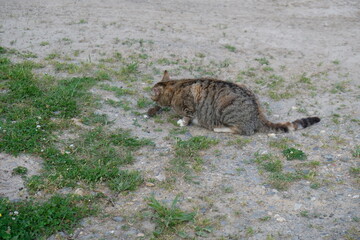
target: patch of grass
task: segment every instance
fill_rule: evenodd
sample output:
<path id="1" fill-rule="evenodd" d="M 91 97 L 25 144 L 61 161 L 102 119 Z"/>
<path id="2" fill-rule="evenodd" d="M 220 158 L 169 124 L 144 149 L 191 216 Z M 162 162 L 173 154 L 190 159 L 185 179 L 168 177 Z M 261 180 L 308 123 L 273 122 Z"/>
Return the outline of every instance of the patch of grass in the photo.
<path id="1" fill-rule="evenodd" d="M 284 149 L 288 148 L 289 144 L 293 143 L 293 140 L 288 138 L 280 138 L 282 139 L 274 140 L 270 141 L 269 144 L 270 147 L 276 148 L 284 150 Z"/>
<path id="2" fill-rule="evenodd" d="M 312 83 L 310 78 L 306 76 L 306 73 L 303 73 L 300 78 L 299 81 L 300 83 L 311 84 Z"/>
<path id="3" fill-rule="evenodd" d="M 185 128 L 181 127 L 179 128 L 175 128 L 171 129 L 169 133 L 172 135 L 178 135 L 187 133 L 189 131 Z"/>
<path id="4" fill-rule="evenodd" d="M 172 232 L 176 231 L 175 228 L 179 225 L 184 224 L 189 222 L 193 222 L 196 214 L 194 211 L 189 213 L 182 210 L 176 206 L 179 201 L 179 196 L 175 197 L 170 206 L 165 205 L 156 200 L 154 196 L 149 196 L 151 197 L 146 198 L 149 207 L 153 209 L 154 213 L 153 218 L 156 224 L 155 229 L 153 233 L 154 237 L 158 237 L 167 232 Z"/>
<path id="5" fill-rule="evenodd" d="M 136 62 L 130 62 L 132 63 L 128 63 L 121 67 L 121 69 L 116 73 L 120 80 L 123 81 L 135 81 L 138 79 L 134 76 L 138 73 L 139 73 L 138 67 L 138 63 Z"/>
<path id="6" fill-rule="evenodd" d="M 225 48 L 231 52 L 236 52 L 236 47 L 235 47 L 231 45 L 228 44 L 224 45 Z"/>
<path id="7" fill-rule="evenodd" d="M 231 60 L 230 59 L 226 59 L 218 63 L 218 67 L 221 68 L 226 68 L 230 66 L 231 62 Z"/>
<path id="8" fill-rule="evenodd" d="M 153 145 L 152 141 L 145 139 L 139 139 L 131 136 L 129 131 L 119 129 L 113 132 L 108 133 L 101 128 L 96 129 L 83 133 L 76 141 L 66 146 L 63 153 L 54 147 L 48 148 L 41 155 L 45 162 L 44 164 L 45 170 L 40 176 L 34 176 L 29 179 L 28 184 L 29 189 L 33 191 L 44 190 L 50 191 L 65 187 L 75 187 L 81 182 L 92 185 L 96 183 L 106 183 L 113 191 L 120 191 L 133 190 L 143 182 L 142 177 L 138 171 L 127 171 L 118 169 L 121 165 L 132 163 L 133 159 L 132 152 L 146 145 Z"/>
<path id="9" fill-rule="evenodd" d="M 246 70 L 240 72 L 240 74 L 245 76 L 248 77 L 255 77 L 256 75 L 255 70 L 257 69 L 253 68 L 250 68 Z"/>
<path id="10" fill-rule="evenodd" d="M 270 98 L 277 101 L 284 99 L 288 99 L 294 96 L 293 95 L 293 94 L 289 92 L 285 92 L 281 93 L 272 91 L 268 91 L 270 92 L 268 93 Z"/>
<path id="11" fill-rule="evenodd" d="M 1 140 L 0 145 L 0 151 L 4 151 L 15 155 L 25 151 L 32 153 L 40 152 L 50 141 L 51 132 L 55 129 L 55 125 L 51 118 L 70 118 L 80 113 L 81 105 L 79 102 L 84 102 L 90 99 L 90 95 L 86 92 L 89 87 L 95 84 L 95 80 L 91 78 L 73 78 L 59 81 L 56 85 L 45 85 L 37 80 L 31 72 L 32 68 L 29 65 L 4 63 L 0 65 L 0 78 L 5 81 L 5 88 L 9 90 L 0 96 L 1 102 L 0 106 L 2 115 L 2 119 L 0 123 L 1 130 L 0 135 Z"/>
<path id="12" fill-rule="evenodd" d="M 184 174 L 185 179 L 189 180 L 192 178 L 191 175 L 193 171 L 200 171 L 203 161 L 199 154 L 199 150 L 205 150 L 218 143 L 218 141 L 201 136 L 197 136 L 191 138 L 187 140 L 183 140 L 179 139 L 178 140 L 175 147 L 175 158 L 170 161 L 171 165 L 171 168 L 167 169 L 174 173 L 179 173 Z"/>
<path id="13" fill-rule="evenodd" d="M 358 158 L 360 158 L 360 145 L 359 146 L 355 146 L 357 147 L 352 151 L 352 156 Z"/>
<path id="14" fill-rule="evenodd" d="M 142 109 L 143 108 L 149 107 L 149 106 L 153 104 L 153 101 L 147 98 L 143 97 L 137 100 L 137 107 Z"/>
<path id="15" fill-rule="evenodd" d="M 349 171 L 350 174 L 356 177 L 360 177 L 360 167 L 351 167 Z"/>
<path id="16" fill-rule="evenodd" d="M 128 101 L 115 101 L 111 99 L 108 99 L 104 102 L 114 107 L 120 107 L 124 109 L 126 111 L 132 110 L 131 109 L 130 102 Z"/>
<path id="17" fill-rule="evenodd" d="M 7 49 L 3 47 L 0 46 L 0 54 L 5 54 L 7 51 Z"/>
<path id="18" fill-rule="evenodd" d="M 111 80 L 111 78 L 110 74 L 106 71 L 102 70 L 99 70 L 95 72 L 95 78 L 99 80 Z"/>
<path id="19" fill-rule="evenodd" d="M 19 166 L 17 167 L 12 170 L 12 174 L 15 175 L 26 175 L 28 171 L 28 170 L 27 168 L 22 166 Z"/>
<path id="20" fill-rule="evenodd" d="M 114 92 L 117 97 L 120 97 L 126 95 L 133 95 L 134 93 L 134 91 L 132 90 L 119 87 L 113 86 L 106 84 L 101 84 L 100 87 L 102 89 L 108 91 Z"/>
<path id="21" fill-rule="evenodd" d="M 91 113 L 88 115 L 83 117 L 82 119 L 82 123 L 86 125 L 99 125 L 104 126 L 112 123 L 113 122 L 109 122 L 108 117 L 106 114 L 103 114 Z"/>
<path id="22" fill-rule="evenodd" d="M 24 51 L 20 53 L 20 57 L 21 56 L 25 58 L 37 58 L 38 56 L 36 54 L 29 51 Z"/>
<path id="23" fill-rule="evenodd" d="M 316 174 L 315 172 L 311 171 L 306 172 L 302 171 L 298 171 L 294 172 L 288 172 L 286 173 L 282 172 L 274 173 L 269 176 L 269 182 L 271 186 L 279 190 L 286 190 L 292 182 L 297 181 L 303 179 L 307 179 L 311 180 Z"/>
<path id="24" fill-rule="evenodd" d="M 341 116 L 338 114 L 332 114 L 331 118 L 332 116 L 331 120 L 332 118 L 333 123 L 338 124 L 340 124 L 340 120 L 339 119 Z"/>
<path id="25" fill-rule="evenodd" d="M 271 72 L 275 70 L 271 67 L 267 66 L 265 66 L 264 68 L 263 66 L 263 71 L 267 72 Z"/>
<path id="26" fill-rule="evenodd" d="M 60 58 L 60 54 L 55 52 L 54 53 L 50 53 L 49 55 L 45 57 L 45 60 L 52 60 L 58 58 Z"/>
<path id="27" fill-rule="evenodd" d="M 45 41 L 41 42 L 40 41 L 40 46 L 45 46 L 49 45 L 49 42 Z"/>
<path id="28" fill-rule="evenodd" d="M 57 62 L 53 62 L 53 63 L 55 70 L 55 71 L 59 72 L 62 71 L 70 73 L 68 74 L 73 74 L 79 71 L 80 67 L 77 65 L 73 63 Z"/>
<path id="29" fill-rule="evenodd" d="M 268 221 L 272 218 L 269 216 L 265 216 L 258 219 L 262 222 Z"/>
<path id="30" fill-rule="evenodd" d="M 281 160 L 277 159 L 275 160 L 273 160 L 265 162 L 261 164 L 262 168 L 268 172 L 281 172 L 283 168 L 283 164 L 282 164 Z"/>
<path id="31" fill-rule="evenodd" d="M 226 145 L 231 146 L 235 146 L 240 148 L 241 149 L 247 145 L 247 144 L 251 142 L 251 140 L 246 138 L 239 138 L 232 140 L 228 141 Z"/>
<path id="32" fill-rule="evenodd" d="M 55 195 L 46 201 L 41 203 L 31 201 L 11 202 L 5 198 L 0 198 L 0 233 L 1 239 L 45 239 L 51 235 L 59 231 L 69 232 L 77 226 L 81 219 L 95 214 L 97 211 L 93 203 L 95 198 L 72 196 L 65 196 Z"/>
<path id="33" fill-rule="evenodd" d="M 347 90 L 347 86 L 348 82 L 346 81 L 341 81 L 343 82 L 339 82 L 334 84 L 332 89 L 329 91 L 334 94 L 337 93 L 342 92 L 346 92 Z"/>
<path id="34" fill-rule="evenodd" d="M 284 82 L 285 81 L 283 77 L 273 74 L 269 76 L 269 83 L 266 85 L 270 88 L 274 89 L 280 87 Z"/>
<path id="35" fill-rule="evenodd" d="M 279 190 L 285 190 L 292 182 L 303 179 L 307 179 L 312 180 L 315 175 L 315 172 L 306 170 L 307 171 L 303 171 L 299 170 L 294 172 L 283 172 L 283 165 L 281 161 L 271 154 L 260 154 L 256 153 L 255 156 L 254 162 L 258 164 L 259 168 L 266 171 L 266 175 L 268 179 L 268 183 L 273 187 Z"/>
<path id="36" fill-rule="evenodd" d="M 265 58 L 257 58 L 254 60 L 258 61 L 261 65 L 268 65 L 271 63 Z"/>
<path id="37" fill-rule="evenodd" d="M 302 151 L 294 148 L 287 148 L 282 151 L 283 155 L 285 156 L 287 160 L 296 160 L 294 159 L 301 160 L 305 160 L 307 158 L 306 154 Z"/>

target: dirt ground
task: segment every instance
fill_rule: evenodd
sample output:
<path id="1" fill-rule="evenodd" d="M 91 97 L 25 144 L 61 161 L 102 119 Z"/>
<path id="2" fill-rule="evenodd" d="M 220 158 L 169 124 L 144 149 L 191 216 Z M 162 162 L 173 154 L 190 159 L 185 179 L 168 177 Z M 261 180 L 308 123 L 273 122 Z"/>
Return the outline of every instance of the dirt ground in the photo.
<path id="1" fill-rule="evenodd" d="M 113 202 L 103 210 L 111 217 L 97 217 L 86 219 L 71 237 L 75 239 L 149 239 L 155 226 L 147 217 L 139 217 L 146 206 L 144 199 L 152 193 L 159 199 L 170 201 L 181 193 L 180 207 L 187 210 L 197 209 L 199 218 L 213 221 L 212 231 L 205 236 L 195 236 L 202 239 L 360 239 L 360 194 L 359 185 L 348 171 L 352 167 L 360 168 L 360 159 L 352 153 L 360 141 L 360 0 L 256 0 L 199 1 L 179 0 L 162 1 L 134 0 L 130 1 L 100 0 L 30 0 L 0 0 L 0 46 L 37 53 L 36 61 L 42 62 L 50 54 L 56 52 L 63 56 L 71 56 L 71 63 L 89 62 L 98 64 L 101 59 L 119 52 L 125 57 L 137 53 L 146 53 L 148 57 L 147 64 L 141 64 L 139 70 L 154 77 L 154 82 L 161 79 L 161 72 L 167 68 L 175 78 L 206 76 L 205 72 L 189 70 L 188 62 L 196 67 L 213 67 L 216 78 L 243 82 L 256 92 L 266 109 L 268 118 L 274 122 L 294 120 L 301 117 L 317 115 L 322 119 L 320 123 L 307 129 L 287 134 L 257 134 L 247 138 L 250 142 L 242 148 L 226 143 L 239 137 L 226 134 L 217 134 L 195 126 L 189 126 L 186 134 L 177 136 L 186 139 L 193 136 L 205 136 L 217 139 L 221 142 L 211 149 L 201 152 L 204 163 L 201 171 L 196 174 L 196 184 L 179 178 L 170 189 L 163 186 L 169 174 L 166 170 L 173 155 L 173 139 L 169 138 L 169 132 L 175 126 L 167 122 L 160 124 L 152 119 L 147 119 L 104 104 L 97 112 L 107 114 L 114 123 L 112 127 L 131 129 L 134 135 L 152 139 L 157 146 L 143 149 L 137 153 L 135 164 L 129 167 L 142 171 L 146 179 L 156 179 L 155 187 L 148 183 L 128 195 L 113 196 Z M 311 181 L 306 179 L 295 182 L 286 190 L 278 192 L 266 183 L 266 178 L 252 161 L 256 152 L 279 154 L 280 150 L 270 146 L 270 142 L 289 138 L 308 155 L 308 161 L 317 161 L 321 163 L 316 169 L 316 181 L 321 186 L 314 188 Z M 15 199 L 22 199 L 25 195 L 21 178 L 11 175 L 11 170 L 17 166 L 28 166 L 30 176 L 40 171 L 41 159 L 26 155 L 15 157 L 0 153 L 0 195 Z M 271 86 L 257 82 L 246 72 L 253 71 L 256 77 L 269 76 L 258 59 L 267 59 L 274 74 L 281 76 L 291 89 L 283 88 L 284 92 L 294 92 L 293 96 L 276 99 L 269 94 Z M 164 57 L 173 61 L 187 59 L 187 70 L 163 61 Z M 93 92 L 104 99 L 117 97 L 94 87 Z M 302 76 L 307 76 L 312 82 L 312 88 L 307 85 L 294 85 Z M 54 72 L 50 67 L 38 71 L 62 77 L 67 74 Z M 285 170 L 294 171 L 294 165 L 285 161 Z M 121 83 L 113 80 L 109 84 L 122 87 Z M 142 83 L 136 89 L 140 89 L 153 84 Z M 162 132 L 154 130 L 162 127 Z"/>

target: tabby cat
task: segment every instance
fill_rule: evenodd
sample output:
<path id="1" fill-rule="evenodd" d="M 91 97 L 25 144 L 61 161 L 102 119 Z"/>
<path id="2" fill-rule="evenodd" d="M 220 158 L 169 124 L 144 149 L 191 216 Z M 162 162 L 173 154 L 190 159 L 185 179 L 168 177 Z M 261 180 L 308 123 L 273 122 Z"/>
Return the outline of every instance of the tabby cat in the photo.
<path id="1" fill-rule="evenodd" d="M 235 133 L 243 135 L 251 135 L 257 132 L 282 131 L 285 132 L 305 128 L 320 121 L 319 117 L 310 117 L 299 119 L 293 122 L 277 123 L 273 123 L 267 120 L 260 106 L 256 96 L 247 87 L 230 82 L 207 78 L 192 79 L 170 80 L 169 72 L 165 71 L 162 80 L 154 85 L 151 98 L 160 106 L 149 109 L 148 115 L 153 116 L 163 107 L 171 107 L 175 112 L 184 117 L 177 122 L 181 126 L 185 126 L 192 122 L 215 132 L 224 132 Z"/>

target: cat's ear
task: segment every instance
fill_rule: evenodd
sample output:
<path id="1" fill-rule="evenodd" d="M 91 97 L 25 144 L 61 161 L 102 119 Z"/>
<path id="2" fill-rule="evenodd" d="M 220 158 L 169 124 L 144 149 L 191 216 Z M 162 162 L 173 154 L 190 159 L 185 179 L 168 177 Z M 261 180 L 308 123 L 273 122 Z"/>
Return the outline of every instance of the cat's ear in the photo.
<path id="1" fill-rule="evenodd" d="M 165 70 L 164 73 L 163 77 L 161 81 L 170 81 L 170 76 L 167 70 Z"/>

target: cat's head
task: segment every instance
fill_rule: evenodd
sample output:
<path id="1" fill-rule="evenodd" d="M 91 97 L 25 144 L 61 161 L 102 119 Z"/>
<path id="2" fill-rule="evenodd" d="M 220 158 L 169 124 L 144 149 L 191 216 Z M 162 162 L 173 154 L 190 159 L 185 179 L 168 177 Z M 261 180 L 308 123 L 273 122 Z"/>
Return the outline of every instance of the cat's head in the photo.
<path id="1" fill-rule="evenodd" d="M 170 106 L 174 90 L 173 86 L 174 82 L 170 80 L 169 72 L 165 70 L 164 73 L 162 80 L 154 85 L 152 89 L 151 95 L 151 99 L 159 104 L 159 105 L 164 106 Z"/>

